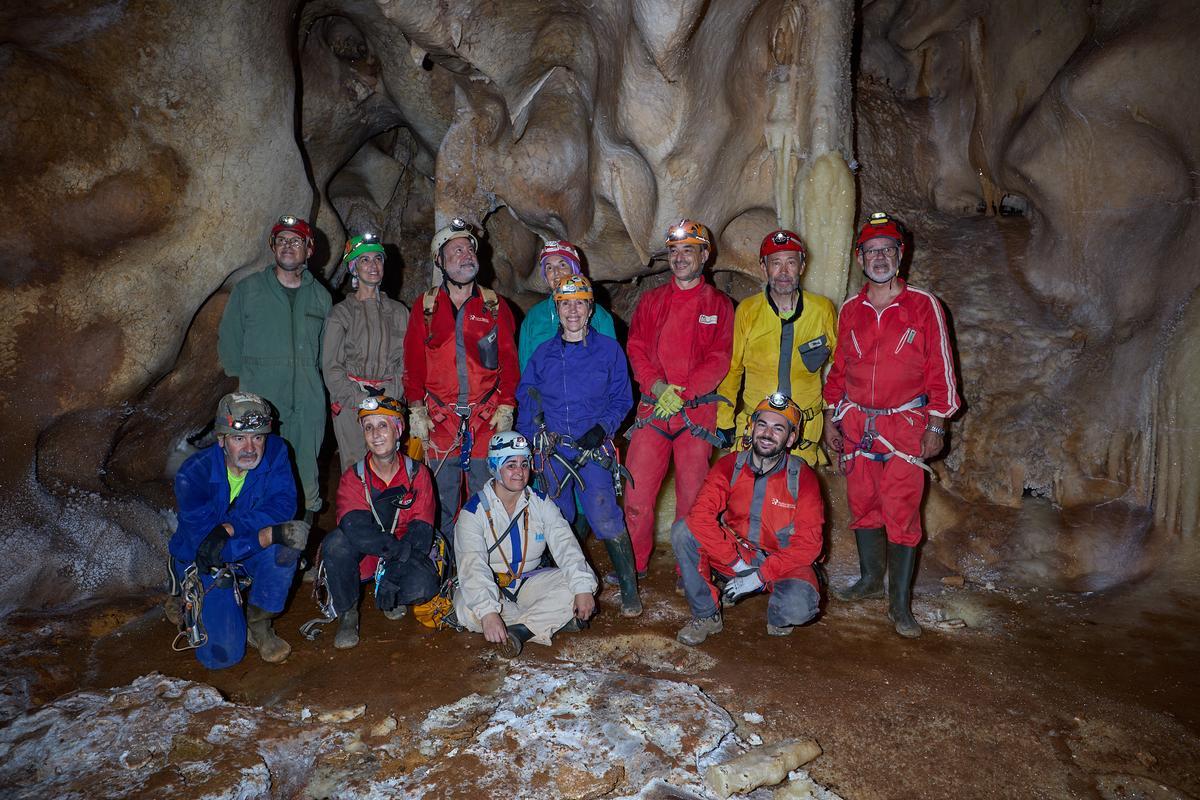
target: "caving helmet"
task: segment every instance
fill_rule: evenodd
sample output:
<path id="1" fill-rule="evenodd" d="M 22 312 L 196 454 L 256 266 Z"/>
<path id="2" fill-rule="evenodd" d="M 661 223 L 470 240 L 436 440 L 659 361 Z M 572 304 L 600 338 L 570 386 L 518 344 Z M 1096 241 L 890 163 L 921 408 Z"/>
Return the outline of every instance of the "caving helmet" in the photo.
<path id="1" fill-rule="evenodd" d="M 803 413 L 799 406 L 788 396 L 781 392 L 775 392 L 763 399 L 756 407 L 750 419 L 751 426 L 756 423 L 761 413 L 767 411 L 776 413 L 784 417 L 789 423 L 794 431 L 800 430 L 803 420 Z"/>
<path id="2" fill-rule="evenodd" d="M 562 278 L 556 286 L 553 293 L 553 299 L 556 303 L 562 300 L 576 299 L 594 302 L 594 294 L 592 285 L 588 278 L 580 273 Z"/>
<path id="3" fill-rule="evenodd" d="M 275 238 L 277 234 L 286 231 L 290 231 L 299 235 L 308 243 L 313 243 L 313 230 L 307 221 L 294 215 L 286 214 L 281 216 L 271 229 L 269 240 L 270 247 L 274 247 Z"/>
<path id="4" fill-rule="evenodd" d="M 255 434 L 268 434 L 272 426 L 272 415 L 270 407 L 262 397 L 256 394 L 245 392 L 234 392 L 225 395 L 219 402 L 214 422 L 214 431 L 218 434 L 234 435 Z"/>
<path id="5" fill-rule="evenodd" d="M 500 470 L 504 463 L 511 458 L 521 456 L 530 457 L 532 452 L 529 442 L 525 436 L 515 431 L 505 431 L 494 434 L 489 442 L 487 460 L 488 469 L 492 476 L 498 478 Z"/>
<path id="6" fill-rule="evenodd" d="M 711 247 L 711 237 L 706 227 L 702 224 L 693 220 L 684 218 L 669 228 L 666 235 L 665 244 L 668 248 L 672 244 L 692 244 L 704 247 Z"/>
<path id="7" fill-rule="evenodd" d="M 366 232 L 349 239 L 346 243 L 342 263 L 349 266 L 350 272 L 354 274 L 353 262 L 360 256 L 369 252 L 376 252 L 384 254 L 385 250 L 378 235 L 372 232 Z"/>
<path id="8" fill-rule="evenodd" d="M 866 223 L 860 231 L 856 240 L 855 247 L 861 249 L 865 242 L 875 238 L 883 237 L 890 238 L 897 242 L 901 255 L 904 249 L 904 236 L 903 229 L 900 223 L 888 216 L 887 212 L 873 212 Z"/>
<path id="9" fill-rule="evenodd" d="M 391 397 L 381 395 L 365 397 L 360 403 L 358 409 L 358 418 L 361 419 L 368 416 L 379 415 L 391 416 L 403 421 L 405 414 L 405 406 L 399 401 Z"/>
<path id="10" fill-rule="evenodd" d="M 436 265 L 441 266 L 441 252 L 444 245 L 455 238 L 469 238 L 473 250 L 478 251 L 478 241 L 469 223 L 462 218 L 456 216 L 450 220 L 449 224 L 436 232 L 431 242 L 431 255 Z"/>
<path id="11" fill-rule="evenodd" d="M 806 256 L 806 249 L 799 235 L 789 230 L 779 229 L 765 236 L 760 246 L 760 260 L 764 260 L 773 253 L 788 251 L 799 252 L 802 263 Z"/>
<path id="12" fill-rule="evenodd" d="M 566 240 L 548 240 L 544 245 L 539 254 L 538 261 L 543 277 L 546 278 L 546 260 L 553 256 L 560 256 L 570 264 L 573 274 L 577 275 L 582 274 L 580 254 L 575 246 Z"/>

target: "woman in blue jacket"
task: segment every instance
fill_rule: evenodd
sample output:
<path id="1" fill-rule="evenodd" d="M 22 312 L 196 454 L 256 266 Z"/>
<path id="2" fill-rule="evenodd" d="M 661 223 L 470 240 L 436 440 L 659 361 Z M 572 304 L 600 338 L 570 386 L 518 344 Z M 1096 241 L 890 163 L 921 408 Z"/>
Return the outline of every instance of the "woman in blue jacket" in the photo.
<path id="1" fill-rule="evenodd" d="M 593 290 L 587 278 L 578 274 L 563 278 L 552 295 L 560 323 L 559 333 L 537 347 L 524 368 L 517 392 L 518 410 L 517 429 L 534 443 L 535 463 L 540 465 L 548 491 L 568 522 L 576 516 L 576 495 L 595 536 L 605 544 L 621 588 L 621 616 L 638 616 L 643 612 L 637 589 L 632 547 L 616 494 L 616 448 L 611 438 L 633 405 L 627 359 L 615 338 L 597 331 L 589 325 L 595 307 Z"/>

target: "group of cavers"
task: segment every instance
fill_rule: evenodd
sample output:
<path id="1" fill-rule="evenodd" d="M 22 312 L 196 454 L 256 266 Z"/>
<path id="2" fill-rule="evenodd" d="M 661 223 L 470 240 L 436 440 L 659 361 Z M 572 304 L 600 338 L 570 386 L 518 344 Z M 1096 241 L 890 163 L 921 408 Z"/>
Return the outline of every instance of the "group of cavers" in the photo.
<path id="1" fill-rule="evenodd" d="M 708 228 L 687 218 L 668 228 L 665 242 L 670 281 L 641 294 L 622 348 L 610 314 L 598 302 L 578 249 L 567 241 L 546 241 L 537 261 L 550 296 L 527 311 L 518 336 L 509 303 L 479 282 L 479 243 L 474 228 L 457 217 L 433 236 L 430 253 L 441 279 L 409 309 L 382 292 L 386 249 L 369 232 L 349 239 L 342 260 L 352 290 L 337 306 L 306 268 L 314 248 L 313 229 L 301 218 L 283 216 L 269 234 L 275 263 L 234 285 L 219 330 L 219 360 L 240 386 L 220 401 L 214 421 L 215 443 L 188 458 L 175 477 L 179 524 L 169 543 L 172 591 L 167 614 L 179 627 L 176 649 L 192 649 L 210 669 L 236 664 L 250 644 L 268 662 L 282 662 L 291 651 L 271 622 L 284 609 L 308 541 L 313 514 L 322 508 L 316 459 L 330 411 L 342 470 L 334 502 L 336 526 L 322 538 L 314 567 L 314 597 L 321 614 L 301 629 L 311 639 L 328 623 L 340 650 L 358 645 L 363 586 L 373 583 L 374 602 L 389 621 L 410 612 L 426 625 L 475 632 L 513 657 L 530 641 L 548 645 L 556 633 L 583 629 L 595 611 L 599 583 L 581 545 L 589 529 L 606 549 L 624 618 L 642 614 L 638 585 L 651 565 L 658 494 L 670 466 L 675 468 L 675 519 L 671 532 L 677 586 L 692 614 L 676 638 L 693 647 L 722 630 L 722 607 L 765 593 L 767 633 L 785 636 L 819 614 L 825 510 L 815 468 L 827 463 L 843 475 L 860 564 L 860 578 L 832 594 L 847 601 L 885 596 L 895 631 L 908 638 L 921 633 L 910 607 L 927 460 L 943 450 L 947 420 L 959 407 L 949 335 L 940 301 L 900 278 L 907 234 L 896 220 L 877 212 L 856 237 L 855 256 L 867 280 L 841 307 L 801 288 L 807 253 L 801 237 L 787 229 L 768 233 L 759 248 L 765 287 L 736 306 L 704 276 L 714 251 Z"/>

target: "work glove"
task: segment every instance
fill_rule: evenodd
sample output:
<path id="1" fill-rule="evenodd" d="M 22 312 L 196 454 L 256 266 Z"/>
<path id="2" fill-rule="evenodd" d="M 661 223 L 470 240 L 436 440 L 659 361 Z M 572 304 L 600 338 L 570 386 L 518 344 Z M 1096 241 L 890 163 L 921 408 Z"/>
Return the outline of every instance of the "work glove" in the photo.
<path id="1" fill-rule="evenodd" d="M 276 554 L 276 563 L 282 566 L 297 562 L 307 544 L 310 528 L 308 524 L 302 520 L 292 520 L 272 526 L 272 544 L 281 545 Z"/>
<path id="2" fill-rule="evenodd" d="M 722 594 L 726 602 L 735 603 L 752 594 L 762 591 L 764 584 L 759 575 L 758 570 L 752 569 L 747 572 L 731 579 L 727 582 Z"/>
<path id="3" fill-rule="evenodd" d="M 514 407 L 506 404 L 502 404 L 497 406 L 490 420 L 490 426 L 498 433 L 512 430 L 514 418 Z"/>
<path id="4" fill-rule="evenodd" d="M 415 405 L 410 409 L 409 416 L 409 429 L 412 436 L 427 443 L 432 427 L 432 422 L 427 408 L 422 405 Z"/>
<path id="5" fill-rule="evenodd" d="M 202 541 L 198 547 L 195 562 L 198 571 L 203 575 L 210 575 L 212 571 L 221 567 L 224 563 L 221 557 L 221 551 L 230 537 L 224 525 L 217 525 Z"/>
<path id="6" fill-rule="evenodd" d="M 654 416 L 661 419 L 667 419 L 683 410 L 684 402 L 678 393 L 684 390 L 682 386 L 667 383 L 659 395 L 655 405 Z"/>
<path id="7" fill-rule="evenodd" d="M 716 432 L 719 441 L 719 447 L 723 449 L 728 449 L 732 448 L 736 431 L 735 427 L 730 427 L 726 428 L 718 428 Z"/>
<path id="8" fill-rule="evenodd" d="M 604 442 L 607 437 L 607 433 L 601 425 L 597 423 L 576 440 L 576 446 L 581 450 L 591 450 L 597 448 Z"/>

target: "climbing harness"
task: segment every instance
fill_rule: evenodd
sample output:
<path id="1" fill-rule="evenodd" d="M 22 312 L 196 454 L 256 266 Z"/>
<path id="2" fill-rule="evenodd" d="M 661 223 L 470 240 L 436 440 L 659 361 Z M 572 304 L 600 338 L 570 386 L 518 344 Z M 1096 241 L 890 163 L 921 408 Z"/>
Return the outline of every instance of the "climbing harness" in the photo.
<path id="1" fill-rule="evenodd" d="M 845 464 L 843 469 L 848 470 L 852 465 L 853 459 L 860 457 L 879 462 L 886 462 L 895 456 L 927 472 L 936 479 L 936 475 L 923 459 L 898 450 L 884 437 L 878 431 L 876 426 L 878 417 L 900 414 L 921 408 L 928 404 L 928 396 L 923 394 L 900 406 L 888 409 L 869 408 L 844 398 L 835 406 L 832 421 L 844 441 L 852 445 L 850 452 L 842 452 L 838 459 Z M 857 409 L 866 416 L 862 438 L 856 442 L 846 435 L 841 421 L 850 409 Z M 886 448 L 887 452 L 875 453 L 872 449 L 875 441 Z"/>
<path id="2" fill-rule="evenodd" d="M 235 562 L 226 564 L 214 572 L 212 582 L 207 590 L 204 586 L 195 563 L 189 565 L 185 570 L 183 580 L 178 584 L 182 599 L 181 618 L 178 632 L 172 643 L 172 649 L 177 652 L 181 652 L 202 647 L 208 640 L 202 617 L 205 595 L 214 588 L 232 588 L 236 605 L 243 606 L 242 592 L 249 586 L 250 580 L 241 564 Z"/>
<path id="3" fill-rule="evenodd" d="M 662 428 L 649 424 L 656 418 L 651 414 L 635 419 L 634 423 L 624 434 L 626 438 L 631 440 L 635 431 L 648 426 L 657 433 L 672 441 L 686 430 L 718 449 L 724 442 L 718 434 L 692 421 L 687 412 L 705 404 L 719 402 L 732 406 L 732 402 L 720 394 L 710 393 L 686 402 L 678 413 L 683 423 L 684 427 L 673 433 L 669 433 Z M 652 406 L 657 402 L 653 396 L 643 393 L 640 397 L 642 403 Z M 669 421 L 671 417 L 667 417 L 665 421 Z"/>

